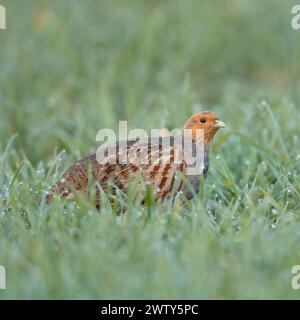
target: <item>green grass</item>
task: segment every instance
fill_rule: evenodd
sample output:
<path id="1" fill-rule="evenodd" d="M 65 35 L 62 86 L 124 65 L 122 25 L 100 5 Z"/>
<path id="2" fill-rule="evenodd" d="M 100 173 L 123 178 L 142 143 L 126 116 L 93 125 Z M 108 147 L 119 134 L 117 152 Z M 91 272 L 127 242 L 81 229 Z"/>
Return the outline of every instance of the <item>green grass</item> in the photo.
<path id="1" fill-rule="evenodd" d="M 290 10 L 295 1 L 268 0 L 184 1 L 121 1 L 1 0 L 7 11 L 7 30 L 0 33 L 0 264 L 7 268 L 7 290 L 0 290 L 0 298 L 213 298 L 300 298 L 300 292 L 291 288 L 291 267 L 300 263 L 300 111 L 300 58 L 300 31 L 292 31 Z M 130 128 L 180 127 L 189 115 L 204 109 L 216 111 L 229 127 L 216 135 L 211 152 L 211 166 L 203 192 L 184 207 L 152 204 L 144 210 L 135 202 L 128 200 L 128 212 L 119 219 L 107 204 L 99 213 L 90 201 L 81 201 L 78 206 L 58 200 L 50 207 L 38 206 L 38 200 L 48 187 L 79 157 L 97 149 L 96 134 L 100 128 L 117 128 L 118 120 L 128 120 Z"/>

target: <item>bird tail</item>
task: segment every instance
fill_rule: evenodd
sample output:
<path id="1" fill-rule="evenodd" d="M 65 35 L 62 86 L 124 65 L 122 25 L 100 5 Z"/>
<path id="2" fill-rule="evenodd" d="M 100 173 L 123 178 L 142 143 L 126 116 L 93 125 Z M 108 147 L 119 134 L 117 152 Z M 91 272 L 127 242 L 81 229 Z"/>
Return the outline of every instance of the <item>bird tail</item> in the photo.
<path id="1" fill-rule="evenodd" d="M 45 204 L 48 205 L 52 203 L 55 193 L 57 195 L 59 195 L 70 199 L 72 196 L 72 194 L 69 189 L 65 182 L 59 181 L 58 182 L 54 184 L 50 190 L 50 191 L 47 192 L 45 199 Z M 40 203 L 41 205 L 41 200 Z"/>

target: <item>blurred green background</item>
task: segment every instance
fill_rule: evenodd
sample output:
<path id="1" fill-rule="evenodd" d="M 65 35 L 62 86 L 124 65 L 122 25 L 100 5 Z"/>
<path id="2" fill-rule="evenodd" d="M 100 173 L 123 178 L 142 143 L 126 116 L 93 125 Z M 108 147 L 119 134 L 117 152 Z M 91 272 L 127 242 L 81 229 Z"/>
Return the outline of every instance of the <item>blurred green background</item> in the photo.
<path id="1" fill-rule="evenodd" d="M 0 224 L 0 264 L 6 266 L 8 275 L 8 289 L 0 292 L 0 298 L 277 298 L 300 298 L 300 293 L 291 288 L 291 266 L 300 263 L 300 210 L 299 206 L 300 120 L 300 32 L 291 28 L 291 7 L 298 1 L 266 0 L 185 0 L 160 1 L 152 0 L 105 1 L 87 0 L 0 0 L 7 10 L 7 30 L 0 32 L 0 177 L 1 199 Z M 155 205 L 143 215 L 138 204 L 129 203 L 129 212 L 118 224 L 110 207 L 99 214 L 89 202 L 77 208 L 58 202 L 51 208 L 39 208 L 36 200 L 76 158 L 97 149 L 96 134 L 100 128 L 117 128 L 118 120 L 128 120 L 131 128 L 179 128 L 191 114 L 201 110 L 214 110 L 230 128 L 218 134 L 213 145 L 211 170 L 206 184 L 205 195 L 191 201 L 189 208 Z"/>

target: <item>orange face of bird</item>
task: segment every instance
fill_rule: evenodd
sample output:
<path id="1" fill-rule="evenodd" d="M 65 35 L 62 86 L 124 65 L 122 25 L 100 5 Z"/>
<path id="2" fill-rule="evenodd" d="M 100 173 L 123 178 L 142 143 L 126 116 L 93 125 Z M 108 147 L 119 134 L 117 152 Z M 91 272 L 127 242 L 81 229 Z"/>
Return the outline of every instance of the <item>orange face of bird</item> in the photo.
<path id="1" fill-rule="evenodd" d="M 204 142 L 205 144 L 209 144 L 209 143 L 217 131 L 218 129 L 226 127 L 226 126 L 218 117 L 215 113 L 211 112 L 201 112 L 197 114 L 188 119 L 184 127 L 184 129 L 191 129 L 192 131 L 192 135 L 193 139 L 198 139 L 196 138 L 200 135 L 197 135 L 197 129 L 202 129 L 204 134 Z"/>

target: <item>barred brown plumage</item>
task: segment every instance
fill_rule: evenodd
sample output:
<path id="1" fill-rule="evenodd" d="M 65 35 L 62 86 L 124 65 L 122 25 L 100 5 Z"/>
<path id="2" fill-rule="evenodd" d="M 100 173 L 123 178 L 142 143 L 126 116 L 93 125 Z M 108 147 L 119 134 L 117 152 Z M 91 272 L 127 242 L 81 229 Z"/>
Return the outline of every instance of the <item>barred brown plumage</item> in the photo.
<path id="1" fill-rule="evenodd" d="M 195 156 L 203 158 L 203 166 L 196 172 L 189 174 L 187 170 L 190 165 L 186 159 L 186 148 L 180 148 L 178 144 L 177 136 L 169 136 L 117 142 L 116 144 L 103 147 L 100 153 L 95 153 L 88 155 L 80 160 L 65 172 L 61 180 L 54 185 L 46 196 L 46 203 L 49 204 L 52 200 L 54 193 L 70 199 L 74 198 L 73 192 L 87 193 L 89 184 L 89 172 L 96 189 L 96 205 L 99 206 L 101 201 L 100 197 L 99 186 L 106 192 L 109 190 L 114 193 L 117 188 L 126 191 L 129 183 L 136 177 L 141 176 L 145 183 L 153 187 L 155 198 L 158 201 L 173 197 L 179 192 L 183 193 L 186 199 L 192 198 L 199 190 L 200 176 L 206 175 L 209 165 L 209 146 L 212 139 L 219 128 L 225 127 L 225 125 L 213 112 L 201 112 L 188 119 L 183 128 L 184 129 L 189 129 L 193 152 L 198 142 L 203 143 L 203 152 Z M 202 129 L 202 136 L 197 134 L 197 129 Z M 116 152 L 111 154 L 111 151 L 115 148 Z M 110 185 L 114 188 L 111 190 Z"/>

